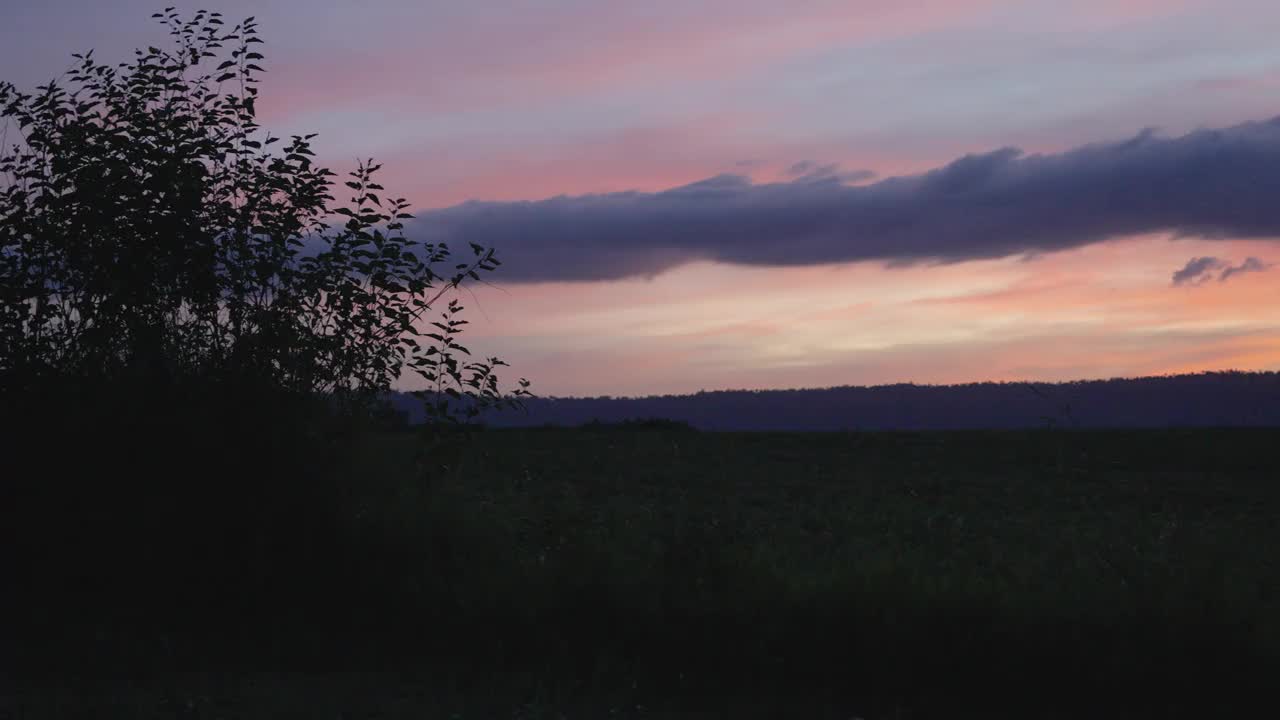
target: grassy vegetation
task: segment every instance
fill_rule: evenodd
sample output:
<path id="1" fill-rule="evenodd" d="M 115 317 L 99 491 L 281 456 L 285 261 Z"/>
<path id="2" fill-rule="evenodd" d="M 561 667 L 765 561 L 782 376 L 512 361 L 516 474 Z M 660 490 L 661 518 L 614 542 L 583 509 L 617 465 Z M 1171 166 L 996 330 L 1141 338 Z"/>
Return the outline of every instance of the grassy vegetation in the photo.
<path id="1" fill-rule="evenodd" d="M 446 471 L 417 470 L 423 439 L 412 433 L 361 434 L 356 446 L 291 488 L 300 505 L 276 504 L 255 554 L 224 538 L 243 560 L 188 557 L 168 599 L 105 583 L 85 596 L 28 610 L 24 641 L 23 717 L 121 716 L 141 717 L 354 717 L 689 717 L 681 714 L 804 717 L 1125 717 L 1226 716 L 1262 698 L 1280 663 L 1280 458 L 1274 451 L 1280 430 L 813 434 L 717 434 L 641 426 L 479 431 L 439 446 Z M 135 586 L 162 593 L 168 574 L 149 565 L 161 580 Z M 321 511 L 300 502 L 307 492 L 326 498 Z M 282 668 L 326 674 L 280 674 Z"/>

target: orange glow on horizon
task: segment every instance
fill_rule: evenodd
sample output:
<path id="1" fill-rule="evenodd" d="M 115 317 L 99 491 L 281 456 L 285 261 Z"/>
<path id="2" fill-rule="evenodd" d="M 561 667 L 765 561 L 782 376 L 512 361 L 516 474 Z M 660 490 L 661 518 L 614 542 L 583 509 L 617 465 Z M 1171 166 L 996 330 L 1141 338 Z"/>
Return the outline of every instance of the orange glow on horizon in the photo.
<path id="1" fill-rule="evenodd" d="M 682 267 L 649 280 L 585 283 L 544 283 L 476 289 L 472 307 L 473 351 L 482 346 L 512 361 L 515 372 L 537 380 L 543 395 L 636 395 L 692 392 L 702 389 L 763 389 L 912 382 L 934 384 L 986 381 L 1086 379 L 1231 369 L 1280 370 L 1280 284 L 1270 272 L 1251 273 L 1194 287 L 1171 287 L 1171 275 L 1192 256 L 1217 255 L 1238 261 L 1247 256 L 1275 257 L 1268 241 L 1191 241 L 1149 236 L 1072 250 L 1029 261 L 1016 258 L 891 269 L 872 263 L 796 268 L 751 268 L 702 263 Z"/>

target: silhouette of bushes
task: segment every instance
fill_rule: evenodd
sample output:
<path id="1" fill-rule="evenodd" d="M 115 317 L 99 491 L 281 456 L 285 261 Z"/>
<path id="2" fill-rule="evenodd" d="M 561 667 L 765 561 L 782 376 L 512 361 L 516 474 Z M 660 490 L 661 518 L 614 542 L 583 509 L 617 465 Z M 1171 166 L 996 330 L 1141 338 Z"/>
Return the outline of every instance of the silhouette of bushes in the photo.
<path id="1" fill-rule="evenodd" d="M 85 53 L 66 74 L 66 88 L 53 81 L 30 94 L 0 83 L 0 113 L 21 141 L 0 155 L 0 173 L 6 180 L 0 204 L 0 373 L 6 394 L 36 394 L 74 380 L 87 384 L 127 383 L 159 395 L 172 383 L 198 382 L 254 386 L 303 395 L 327 394 L 339 405 L 362 405 L 387 392 L 404 371 L 416 373 L 432 385 L 427 409 L 442 418 L 452 416 L 450 402 L 467 400 L 470 411 L 516 399 L 526 391 L 503 395 L 494 372 L 501 360 L 466 361 L 458 337 L 466 325 L 456 298 L 442 305 L 448 292 L 498 266 L 492 249 L 471 244 L 471 256 L 460 262 L 445 243 L 418 241 L 404 235 L 408 201 L 387 195 L 374 176 L 381 166 L 363 161 L 344 183 L 349 202 L 335 202 L 333 172 L 313 164 L 310 137 L 295 136 L 276 151 L 277 138 L 260 130 L 255 119 L 261 42 L 252 18 L 226 31 L 219 14 L 200 12 L 184 23 L 172 11 L 157 15 L 175 40 L 172 48 L 139 50 L 133 62 L 109 67 Z"/>
<path id="2" fill-rule="evenodd" d="M 493 250 L 473 244 L 461 257 L 444 243 L 422 242 L 407 235 L 408 201 L 390 195 L 377 181 L 378 164 L 365 160 L 339 184 L 332 171 L 314 164 L 310 134 L 283 141 L 262 130 L 255 120 L 263 46 L 253 18 L 229 27 L 219 14 L 201 11 L 185 21 L 170 9 L 155 16 L 169 31 L 170 46 L 140 49 L 129 62 L 111 66 L 84 52 L 63 77 L 27 93 L 0 82 L 0 120 L 8 132 L 0 156 L 0 429 L 6 440 L 0 502 L 19 577 L 17 599 L 55 623 L 76 616 L 83 627 L 208 627 L 230 632 L 255 614 L 315 604 L 335 610 L 360 592 L 361 568 L 377 563 L 374 544 L 356 542 L 349 532 L 356 446 L 367 432 L 405 426 L 405 414 L 385 401 L 392 383 L 407 373 L 428 382 L 419 410 L 443 423 L 464 420 L 479 409 L 514 405 L 528 393 L 525 380 L 510 392 L 498 383 L 499 358 L 471 359 L 461 340 L 463 306 L 449 293 L 499 266 Z"/>

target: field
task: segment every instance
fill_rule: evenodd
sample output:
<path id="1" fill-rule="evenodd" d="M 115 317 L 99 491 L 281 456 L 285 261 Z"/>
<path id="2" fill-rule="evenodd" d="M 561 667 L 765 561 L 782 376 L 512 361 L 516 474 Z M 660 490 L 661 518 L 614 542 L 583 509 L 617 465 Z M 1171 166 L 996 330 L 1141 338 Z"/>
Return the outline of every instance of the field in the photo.
<path id="1" fill-rule="evenodd" d="M 19 635 L 25 657 L 20 682 L 7 693 L 13 717 L 457 717 L 797 717 L 864 718 L 1229 716 L 1264 696 L 1280 667 L 1280 430 L 774 434 L 706 433 L 658 424 L 484 431 L 457 435 L 428 455 L 446 468 L 428 474 L 417 465 L 424 439 L 411 432 L 369 434 L 313 488 L 329 499 L 323 526 L 239 566 L 237 577 L 211 559 L 209 597 L 135 602 L 137 593 L 41 604 Z M 274 525 L 300 534 L 298 517 L 277 513 Z"/>

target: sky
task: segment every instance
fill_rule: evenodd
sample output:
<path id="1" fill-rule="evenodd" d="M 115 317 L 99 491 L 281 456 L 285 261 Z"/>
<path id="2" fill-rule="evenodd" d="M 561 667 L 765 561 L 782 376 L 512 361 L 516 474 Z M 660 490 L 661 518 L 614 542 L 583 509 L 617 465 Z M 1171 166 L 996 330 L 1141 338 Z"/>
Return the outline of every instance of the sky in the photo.
<path id="1" fill-rule="evenodd" d="M 1280 370 L 1280 16 L 1280 3 L 1268 0 L 651 0 L 641 3 L 558 0 L 229 1 L 202 6 L 234 19 L 255 15 L 265 44 L 260 122 L 278 135 L 311 133 L 321 162 L 342 173 L 366 156 L 382 162 L 382 185 L 415 203 L 410 230 L 425 239 L 492 244 L 504 266 L 463 295 L 473 352 L 501 356 L 542 395 L 613 396 L 861 384 L 1086 379 L 1223 369 Z M 96 58 L 127 60 L 132 48 L 163 43 L 164 30 L 148 18 L 162 3 L 100 0 L 18 0 L 0 24 L 0 78 L 29 89 L 62 73 L 74 53 L 94 48 Z"/>

